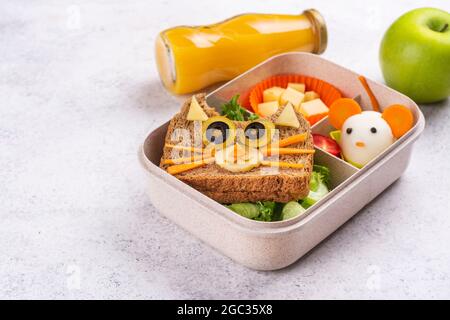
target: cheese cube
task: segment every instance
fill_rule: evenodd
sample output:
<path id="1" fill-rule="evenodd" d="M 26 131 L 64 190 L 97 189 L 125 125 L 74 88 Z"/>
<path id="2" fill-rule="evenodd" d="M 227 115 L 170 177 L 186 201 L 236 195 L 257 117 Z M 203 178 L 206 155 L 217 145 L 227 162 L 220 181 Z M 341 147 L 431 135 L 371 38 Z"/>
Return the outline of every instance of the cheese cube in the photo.
<path id="1" fill-rule="evenodd" d="M 307 102 L 303 102 L 300 107 L 300 112 L 306 117 L 308 117 L 314 115 L 328 113 L 328 107 L 323 103 L 321 99 L 315 99 Z"/>
<path id="2" fill-rule="evenodd" d="M 285 105 L 289 101 L 297 111 L 300 106 L 300 105 L 304 98 L 304 94 L 296 90 L 291 88 L 287 88 L 283 93 L 280 98 L 280 101 L 281 105 Z"/>
<path id="3" fill-rule="evenodd" d="M 264 89 L 263 96 L 263 102 L 278 101 L 279 101 L 280 97 L 284 91 L 286 89 L 284 89 L 280 87 L 272 87 L 265 90 Z"/>
<path id="4" fill-rule="evenodd" d="M 305 92 L 304 102 L 310 101 L 316 99 L 320 98 L 319 94 L 314 91 L 309 91 Z"/>
<path id="5" fill-rule="evenodd" d="M 276 113 L 279 107 L 279 105 L 278 101 L 269 101 L 271 102 L 267 102 L 258 104 L 258 114 L 259 114 L 264 117 L 269 117 L 275 113 Z"/>
<path id="6" fill-rule="evenodd" d="M 291 88 L 302 93 L 305 93 L 305 84 L 301 83 L 288 83 L 288 88 Z"/>
<path id="7" fill-rule="evenodd" d="M 187 120 L 192 121 L 205 121 L 209 118 L 199 104 L 195 96 L 192 96 L 191 102 L 188 113 L 186 117 Z"/>
<path id="8" fill-rule="evenodd" d="M 297 115 L 294 110 L 293 106 L 291 103 L 287 103 L 283 110 L 281 112 L 277 119 L 275 120 L 275 124 L 278 125 L 286 126 L 290 127 L 299 128 L 300 126 L 299 119 L 298 121 Z"/>

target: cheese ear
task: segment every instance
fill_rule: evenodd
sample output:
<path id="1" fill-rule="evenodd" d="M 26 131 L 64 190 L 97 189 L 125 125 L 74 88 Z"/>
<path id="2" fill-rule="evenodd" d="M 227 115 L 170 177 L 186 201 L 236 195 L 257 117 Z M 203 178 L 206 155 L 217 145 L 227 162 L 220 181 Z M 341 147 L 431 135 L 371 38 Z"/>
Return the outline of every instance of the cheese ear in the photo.
<path id="1" fill-rule="evenodd" d="M 277 125 L 299 128 L 300 127 L 300 123 L 298 119 L 297 115 L 291 103 L 289 101 L 273 123 Z"/>
<path id="2" fill-rule="evenodd" d="M 190 121 L 205 121 L 209 118 L 205 112 L 200 105 L 195 96 L 192 96 L 192 97 L 188 113 L 187 114 L 186 119 Z"/>
<path id="3" fill-rule="evenodd" d="M 382 117 L 389 125 L 395 138 L 399 138 L 412 128 L 414 124 L 414 118 L 413 114 L 410 109 L 402 105 L 396 104 L 388 107 L 382 112 Z"/>
<path id="4" fill-rule="evenodd" d="M 352 116 L 357 114 L 362 113 L 362 109 L 358 103 L 354 100 L 349 98 L 341 98 L 334 101 L 331 105 L 329 109 L 329 113 L 328 113 L 330 124 L 337 129 L 341 129 L 346 120 Z"/>

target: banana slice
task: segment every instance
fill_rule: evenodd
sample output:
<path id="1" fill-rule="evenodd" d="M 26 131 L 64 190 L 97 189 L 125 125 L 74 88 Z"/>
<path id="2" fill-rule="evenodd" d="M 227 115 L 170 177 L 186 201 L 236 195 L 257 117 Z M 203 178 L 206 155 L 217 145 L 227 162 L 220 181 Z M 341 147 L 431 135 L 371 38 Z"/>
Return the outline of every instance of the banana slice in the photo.
<path id="1" fill-rule="evenodd" d="M 215 154 L 215 162 L 222 168 L 232 172 L 244 172 L 249 171 L 256 167 L 260 165 L 263 158 L 262 153 L 258 150 L 254 148 L 242 146 L 238 144 L 225 148 L 226 149 L 217 150 Z"/>

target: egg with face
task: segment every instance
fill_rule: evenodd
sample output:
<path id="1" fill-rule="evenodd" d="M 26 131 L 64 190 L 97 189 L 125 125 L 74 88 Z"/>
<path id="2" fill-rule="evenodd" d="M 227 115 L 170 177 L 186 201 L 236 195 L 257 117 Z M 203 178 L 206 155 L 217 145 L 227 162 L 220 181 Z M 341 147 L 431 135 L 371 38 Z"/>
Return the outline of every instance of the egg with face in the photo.
<path id="1" fill-rule="evenodd" d="M 408 107 L 397 104 L 387 107 L 382 113 L 375 111 L 363 111 L 361 107 L 355 100 L 347 98 L 340 98 L 333 102 L 329 110 L 329 120 L 332 126 L 340 130 L 340 134 L 338 140 L 344 159 L 357 167 L 361 168 L 375 158 L 398 139 L 412 128 L 414 123 L 414 116 Z"/>
<path id="2" fill-rule="evenodd" d="M 341 145 L 343 155 L 345 159 L 359 167 L 364 166 L 391 145 L 395 140 L 390 127 L 386 121 L 382 118 L 382 114 L 374 111 L 365 111 L 363 112 L 349 117 L 344 123 L 342 128 L 340 146 Z"/>

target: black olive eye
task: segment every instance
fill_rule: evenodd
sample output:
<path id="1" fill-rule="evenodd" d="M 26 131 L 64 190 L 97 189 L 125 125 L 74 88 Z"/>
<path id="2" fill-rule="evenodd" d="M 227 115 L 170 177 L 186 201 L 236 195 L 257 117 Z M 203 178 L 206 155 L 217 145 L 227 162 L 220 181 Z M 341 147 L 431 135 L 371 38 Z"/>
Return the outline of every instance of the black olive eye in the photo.
<path id="1" fill-rule="evenodd" d="M 351 134 L 352 132 L 352 128 L 347 128 L 346 132 L 347 134 Z"/>
<path id="2" fill-rule="evenodd" d="M 217 121 L 212 123 L 207 127 L 206 132 L 206 136 L 207 140 L 215 144 L 222 144 L 223 142 L 227 140 L 229 132 L 229 127 L 227 123 L 219 121 Z"/>
<path id="3" fill-rule="evenodd" d="M 242 134 L 239 134 L 239 138 L 240 142 L 252 148 L 259 148 L 266 145 L 270 143 L 275 133 L 275 127 L 274 123 L 264 119 L 258 119 L 254 121 L 247 124 L 243 130 Z"/>
<path id="4" fill-rule="evenodd" d="M 377 129 L 374 127 L 373 126 L 370 130 L 371 132 L 375 134 L 376 132 L 377 134 Z"/>
<path id="5" fill-rule="evenodd" d="M 252 122 L 254 123 L 250 123 L 245 129 L 245 131 L 244 133 L 246 138 L 252 140 L 256 140 L 264 136 L 265 135 L 265 131 L 266 129 L 263 123 L 257 122 Z"/>

